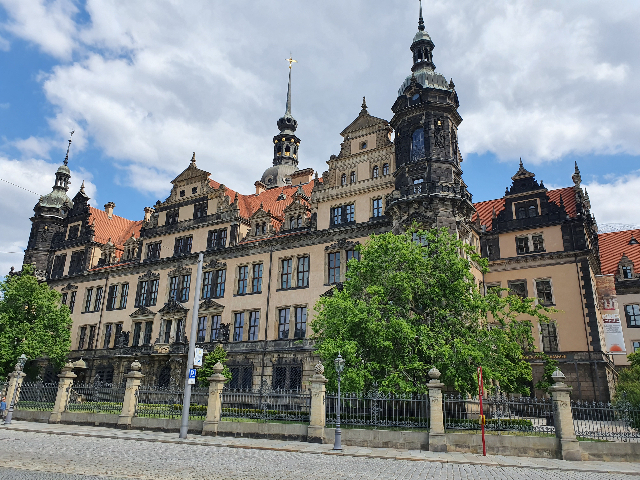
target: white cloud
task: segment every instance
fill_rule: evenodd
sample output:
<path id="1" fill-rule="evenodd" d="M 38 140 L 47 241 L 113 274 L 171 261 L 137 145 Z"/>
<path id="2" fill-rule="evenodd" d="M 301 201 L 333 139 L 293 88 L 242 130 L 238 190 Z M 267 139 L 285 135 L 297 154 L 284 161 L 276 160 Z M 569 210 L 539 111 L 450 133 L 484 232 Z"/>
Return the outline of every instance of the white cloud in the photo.
<path id="1" fill-rule="evenodd" d="M 9 51 L 10 49 L 10 42 L 1 36 L 0 37 L 0 51 Z"/>
<path id="2" fill-rule="evenodd" d="M 640 170 L 621 177 L 610 182 L 604 182 L 594 181 L 590 183 L 584 184 L 590 198 L 592 209 L 598 223 L 607 224 L 616 223 L 623 224 L 636 225 L 640 224 L 640 203 L 635 200 L 638 191 L 640 191 Z"/>
<path id="3" fill-rule="evenodd" d="M 54 182 L 54 174 L 59 165 L 32 158 L 20 161 L 0 156 L 0 169 L 2 181 L 0 181 L 0 211 L 4 212 L 0 220 L 0 253 L 0 276 L 6 275 L 12 265 L 20 270 L 31 226 L 30 218 L 33 214 L 33 208 L 38 201 L 39 196 L 50 192 Z M 96 189 L 88 172 L 72 170 L 72 178 L 86 178 L 85 187 L 88 194 L 95 199 Z"/>

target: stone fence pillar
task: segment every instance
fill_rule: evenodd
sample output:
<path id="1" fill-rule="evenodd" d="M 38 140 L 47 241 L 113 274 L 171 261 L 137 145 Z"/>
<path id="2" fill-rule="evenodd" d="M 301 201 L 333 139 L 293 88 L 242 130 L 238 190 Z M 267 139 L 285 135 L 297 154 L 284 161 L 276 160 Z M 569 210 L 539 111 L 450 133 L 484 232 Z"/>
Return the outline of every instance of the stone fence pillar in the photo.
<path id="1" fill-rule="evenodd" d="M 441 374 L 438 369 L 434 367 L 428 373 L 431 379 L 428 384 L 430 408 L 429 441 L 429 451 L 438 452 L 446 452 L 447 450 L 443 411 L 443 402 L 442 389 L 445 385 L 439 382 Z"/>
<path id="2" fill-rule="evenodd" d="M 60 423 L 62 414 L 66 411 L 69 398 L 69 393 L 74 381 L 77 376 L 73 372 L 74 365 L 70 362 L 66 363 L 58 377 L 59 377 L 58 388 L 56 398 L 52 412 L 49 418 L 49 423 Z"/>
<path id="3" fill-rule="evenodd" d="M 13 412 L 19 400 L 21 386 L 26 375 L 22 370 L 24 363 L 19 363 L 15 365 L 15 369 L 9 376 L 9 384 L 7 390 L 6 401 L 7 405 L 6 416 L 4 420 L 6 424 L 11 424 Z"/>
<path id="4" fill-rule="evenodd" d="M 217 435 L 218 428 L 221 416 L 222 406 L 222 391 L 227 378 L 221 373 L 224 369 L 223 365 L 218 361 L 213 368 L 213 375 L 207 379 L 210 382 L 209 391 L 207 411 L 206 417 L 203 426 L 202 435 Z"/>
<path id="5" fill-rule="evenodd" d="M 328 381 L 324 376 L 324 366 L 319 362 L 315 367 L 315 373 L 310 379 L 311 387 L 310 421 L 308 429 L 307 441 L 314 443 L 323 443 L 324 435 L 324 430 L 326 423 L 326 384 Z"/>
<path id="6" fill-rule="evenodd" d="M 562 459 L 566 460 L 581 461 L 582 459 L 580 445 L 576 438 L 575 433 L 571 408 L 570 397 L 571 387 L 566 385 L 563 381 L 565 378 L 564 374 L 558 369 L 551 375 L 555 384 L 548 389 L 553 401 L 554 417 L 556 436 L 560 444 Z"/>
<path id="7" fill-rule="evenodd" d="M 126 381 L 125 393 L 121 413 L 118 419 L 117 425 L 121 428 L 130 428 L 131 426 L 132 419 L 135 415 L 137 403 L 137 393 L 144 375 L 140 372 L 141 368 L 141 364 L 136 360 L 131 365 L 131 371 L 125 375 Z"/>

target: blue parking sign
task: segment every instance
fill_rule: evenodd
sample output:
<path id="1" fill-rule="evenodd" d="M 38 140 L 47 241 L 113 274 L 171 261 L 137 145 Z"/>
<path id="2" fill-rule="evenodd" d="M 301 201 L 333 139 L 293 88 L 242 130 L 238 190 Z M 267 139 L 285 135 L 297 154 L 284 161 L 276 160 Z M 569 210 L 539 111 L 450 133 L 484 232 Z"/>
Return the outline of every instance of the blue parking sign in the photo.
<path id="1" fill-rule="evenodd" d="M 196 374 L 196 369 L 189 369 L 188 382 L 188 384 L 195 384 Z"/>

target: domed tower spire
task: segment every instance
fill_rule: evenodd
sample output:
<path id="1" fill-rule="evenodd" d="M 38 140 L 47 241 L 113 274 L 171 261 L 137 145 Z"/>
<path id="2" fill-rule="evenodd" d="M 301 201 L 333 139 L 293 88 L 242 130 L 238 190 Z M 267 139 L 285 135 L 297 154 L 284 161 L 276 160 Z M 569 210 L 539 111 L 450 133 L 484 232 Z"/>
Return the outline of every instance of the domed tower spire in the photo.
<path id="1" fill-rule="evenodd" d="M 421 0 L 418 1 L 420 2 L 419 15 L 418 30 L 420 31 L 424 31 L 425 29 L 423 17 L 422 12 L 422 5 Z"/>
<path id="2" fill-rule="evenodd" d="M 419 70 L 425 70 L 432 73 L 435 69 L 432 59 L 432 52 L 435 46 L 425 28 L 422 12 L 422 5 L 420 0 L 419 20 L 418 25 L 418 31 L 414 37 L 412 44 L 410 48 L 413 54 L 413 61 L 412 72 L 415 72 Z"/>
<path id="3" fill-rule="evenodd" d="M 285 60 L 289 63 L 289 74 L 286 107 L 285 113 L 277 122 L 278 129 L 280 130 L 280 134 L 273 136 L 274 148 L 274 152 L 273 167 L 268 168 L 264 173 L 260 181 L 268 188 L 286 185 L 290 183 L 290 175 L 297 170 L 298 162 L 298 149 L 300 144 L 300 140 L 295 134 L 297 127 L 297 122 L 293 117 L 291 113 L 291 92 L 292 64 L 298 62 L 291 57 Z"/>

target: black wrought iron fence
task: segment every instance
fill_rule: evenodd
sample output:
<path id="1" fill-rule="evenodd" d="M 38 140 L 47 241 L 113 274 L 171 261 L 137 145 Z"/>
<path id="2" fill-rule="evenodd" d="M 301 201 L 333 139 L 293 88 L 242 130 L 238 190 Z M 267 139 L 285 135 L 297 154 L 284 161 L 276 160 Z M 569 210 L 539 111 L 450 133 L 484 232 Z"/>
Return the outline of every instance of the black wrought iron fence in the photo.
<path id="1" fill-rule="evenodd" d="M 99 382 L 94 382 L 83 384 L 73 384 L 69 389 L 69 398 L 66 410 L 72 412 L 80 412 L 103 413 L 120 414 L 122 410 L 125 388 L 121 386 L 117 385 Z"/>
<path id="2" fill-rule="evenodd" d="M 147 385 L 139 388 L 136 394 L 136 416 L 140 417 L 155 418 L 177 418 L 181 417 L 182 413 L 184 394 L 183 390 L 176 386 L 172 387 L 160 387 Z M 208 387 L 192 387 L 189 414 L 190 418 L 195 419 L 204 419 L 206 416 L 208 401 Z"/>
<path id="3" fill-rule="evenodd" d="M 634 407 L 629 402 L 621 402 L 616 404 L 597 402 L 585 402 L 575 401 L 571 405 L 575 434 L 580 441 L 590 439 L 608 441 L 616 441 L 640 443 L 640 408 Z"/>
<path id="4" fill-rule="evenodd" d="M 286 422 L 297 423 L 308 423 L 310 416 L 310 392 L 302 390 L 274 390 L 267 388 L 260 389 L 226 389 L 222 391 L 222 420 L 233 421 Z"/>
<path id="5" fill-rule="evenodd" d="M 388 394 L 374 391 L 367 394 L 349 393 L 341 394 L 340 403 L 340 421 L 341 427 L 384 429 L 422 429 L 426 430 L 429 428 L 430 410 L 429 397 L 425 394 Z M 328 394 L 326 398 L 326 426 L 336 426 L 338 398 L 336 394 Z"/>
<path id="6" fill-rule="evenodd" d="M 21 410 L 27 410 L 50 411 L 53 409 L 57 395 L 58 383 L 28 382 L 23 382 L 19 391 L 19 398 L 15 408 Z"/>
<path id="7" fill-rule="evenodd" d="M 485 431 L 494 434 L 511 434 L 519 432 L 528 435 L 555 435 L 553 403 L 551 399 L 501 395 L 483 396 L 483 412 L 486 418 Z M 480 415 L 480 403 L 478 397 L 469 397 L 449 394 L 444 396 L 443 405 L 445 429 L 451 431 L 471 431 L 476 433 L 481 430 Z"/>

